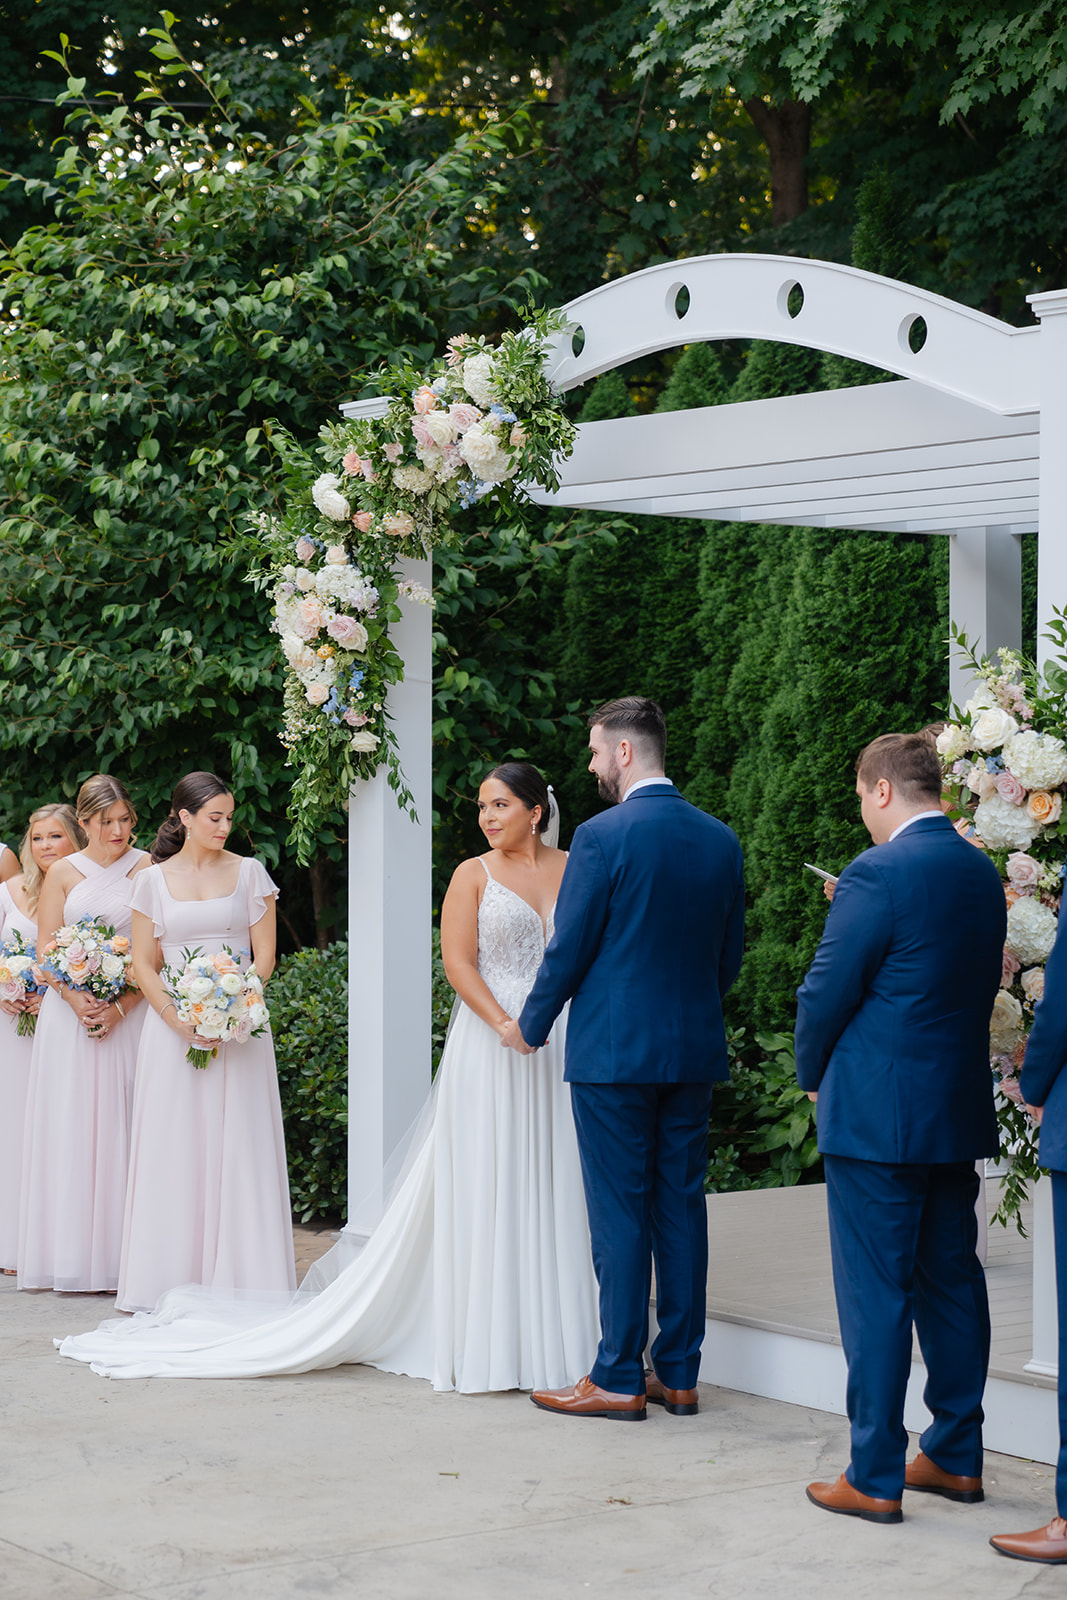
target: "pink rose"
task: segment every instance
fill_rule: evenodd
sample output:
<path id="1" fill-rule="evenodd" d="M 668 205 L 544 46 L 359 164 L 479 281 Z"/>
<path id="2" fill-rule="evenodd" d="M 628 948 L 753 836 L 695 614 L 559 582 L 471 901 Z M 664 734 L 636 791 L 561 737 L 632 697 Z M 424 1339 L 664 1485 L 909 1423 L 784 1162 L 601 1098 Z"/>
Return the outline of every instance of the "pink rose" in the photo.
<path id="1" fill-rule="evenodd" d="M 15 978 L 11 978 L 7 981 L 0 984 L 0 1000 L 11 1003 L 23 998 L 24 990 L 22 980 Z"/>
<path id="2" fill-rule="evenodd" d="M 339 613 L 331 617 L 327 624 L 327 632 L 341 647 L 361 652 L 366 649 L 368 641 L 367 631 L 359 622 L 348 616 Z"/>
<path id="3" fill-rule="evenodd" d="M 461 363 L 464 357 L 464 346 L 471 344 L 471 335 L 462 334 L 451 338 L 447 342 L 447 350 L 446 359 L 449 366 L 455 366 Z"/>
<path id="4" fill-rule="evenodd" d="M 383 452 L 386 458 L 391 464 L 395 464 L 399 459 L 402 453 L 403 447 L 398 441 L 393 441 L 383 445 Z"/>
<path id="5" fill-rule="evenodd" d="M 482 413 L 474 405 L 466 403 L 457 403 L 450 406 L 449 411 L 449 417 L 457 432 L 462 432 L 482 419 Z"/>
<path id="6" fill-rule="evenodd" d="M 344 472 L 348 475 L 353 476 L 359 474 L 361 467 L 361 457 L 359 452 L 354 449 L 350 449 L 345 453 L 342 463 Z"/>
<path id="7" fill-rule="evenodd" d="M 313 706 L 321 706 L 329 697 L 329 689 L 324 683 L 313 683 L 306 689 L 306 697 L 309 704 Z"/>
<path id="8" fill-rule="evenodd" d="M 412 432 L 420 449 L 431 449 L 436 448 L 436 442 L 422 417 L 415 417 L 411 423 Z"/>
<path id="9" fill-rule="evenodd" d="M 413 408 L 418 415 L 423 416 L 437 407 L 438 401 L 437 396 L 432 389 L 424 385 L 418 389 L 413 400 Z"/>
<path id="10" fill-rule="evenodd" d="M 1002 1075 L 999 1083 L 999 1087 L 1006 1097 L 1020 1106 L 1024 1103 L 1017 1077 Z"/>
<path id="11" fill-rule="evenodd" d="M 1015 805 L 1021 805 L 1026 797 L 1026 790 L 1019 780 L 1010 771 L 1004 771 L 995 777 L 995 789 L 999 796 L 1008 803 Z"/>
<path id="12" fill-rule="evenodd" d="M 373 469 L 373 465 L 370 459 L 364 459 L 361 464 L 361 472 L 363 477 L 366 482 L 371 483 L 375 481 L 375 474 Z"/>
<path id="13" fill-rule="evenodd" d="M 1002 953 L 1002 974 L 1000 984 L 1000 988 L 1010 988 L 1015 975 L 1020 969 L 1020 962 L 1005 948 Z"/>
<path id="14" fill-rule="evenodd" d="M 1051 825 L 1060 819 L 1063 802 L 1062 794 L 1035 789 L 1030 795 L 1027 804 L 1028 813 L 1033 820 L 1045 825 Z"/>
<path id="15" fill-rule="evenodd" d="M 1041 864 L 1026 852 L 1016 851 L 1008 857 L 1006 866 L 1008 879 L 1017 890 L 1035 889 L 1044 871 Z"/>
<path id="16" fill-rule="evenodd" d="M 75 941 L 70 943 L 67 949 L 67 954 L 71 960 L 82 961 L 86 960 L 86 952 L 85 948 L 80 941 Z"/>
<path id="17" fill-rule="evenodd" d="M 371 528 L 373 520 L 373 513 L 366 511 L 357 513 L 353 516 L 352 520 L 355 527 L 364 533 L 368 533 Z"/>
<path id="18" fill-rule="evenodd" d="M 343 719 L 346 724 L 351 727 L 356 728 L 364 726 L 370 719 L 367 715 L 350 707 L 343 713 Z"/>
<path id="19" fill-rule="evenodd" d="M 412 537 L 415 532 L 415 524 L 413 519 L 409 514 L 401 512 L 383 517 L 383 528 L 387 535 L 394 538 L 403 539 Z"/>
<path id="20" fill-rule="evenodd" d="M 297 540 L 295 548 L 296 554 L 299 560 L 304 563 L 308 562 L 315 556 L 315 546 L 313 542 L 306 537 L 302 536 Z"/>

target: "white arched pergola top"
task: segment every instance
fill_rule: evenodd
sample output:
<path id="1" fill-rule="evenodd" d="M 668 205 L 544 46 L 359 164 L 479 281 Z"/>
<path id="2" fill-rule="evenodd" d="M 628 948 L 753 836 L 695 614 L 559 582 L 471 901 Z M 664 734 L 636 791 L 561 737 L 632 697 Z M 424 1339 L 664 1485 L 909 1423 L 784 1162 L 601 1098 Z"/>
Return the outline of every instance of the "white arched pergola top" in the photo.
<path id="1" fill-rule="evenodd" d="M 557 335 L 545 366 L 550 378 L 566 391 L 632 359 L 680 345 L 735 338 L 755 338 L 795 344 L 859 360 L 1007 416 L 1036 412 L 1040 403 L 1037 328 L 1020 329 L 927 291 L 840 264 L 792 257 L 742 253 L 710 255 L 665 263 L 609 282 L 570 302 L 564 309 L 571 328 Z M 919 317 L 926 323 L 926 339 L 918 353 L 912 352 L 908 336 Z M 799 286 L 804 301 L 794 316 L 790 311 L 791 293 Z M 585 339 L 575 355 L 573 330 L 580 328 Z"/>

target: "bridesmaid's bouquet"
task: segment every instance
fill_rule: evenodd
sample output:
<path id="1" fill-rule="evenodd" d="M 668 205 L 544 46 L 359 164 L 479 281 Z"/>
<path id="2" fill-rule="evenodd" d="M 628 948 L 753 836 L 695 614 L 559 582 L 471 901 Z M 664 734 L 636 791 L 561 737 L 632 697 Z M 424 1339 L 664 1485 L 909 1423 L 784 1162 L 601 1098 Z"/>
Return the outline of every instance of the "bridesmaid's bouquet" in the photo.
<path id="1" fill-rule="evenodd" d="M 42 993 L 44 986 L 35 980 L 35 947 L 26 945 L 20 933 L 16 931 L 11 939 L 0 946 L 0 1001 L 15 1003 L 22 1001 L 30 994 Z M 35 1032 L 36 1016 L 33 1012 L 24 1011 L 19 1014 L 16 1029 L 18 1037 L 31 1037 Z"/>
<path id="2" fill-rule="evenodd" d="M 70 988 L 88 993 L 110 1005 L 125 993 L 138 987 L 132 969 L 132 952 L 129 938 L 118 934 L 100 919 L 85 917 L 71 926 L 60 927 L 51 941 L 44 946 L 38 957 L 38 965 L 43 971 Z"/>
<path id="3" fill-rule="evenodd" d="M 195 1068 L 204 1069 L 218 1053 L 219 1045 L 244 1042 L 263 1033 L 269 1020 L 269 1013 L 264 1000 L 263 985 L 253 965 L 243 972 L 232 951 L 225 948 L 216 954 L 207 956 L 201 949 L 182 950 L 180 967 L 164 966 L 160 976 L 176 1008 L 180 1023 L 192 1025 L 199 1037 L 217 1042 L 210 1051 L 190 1047 L 185 1059 Z"/>

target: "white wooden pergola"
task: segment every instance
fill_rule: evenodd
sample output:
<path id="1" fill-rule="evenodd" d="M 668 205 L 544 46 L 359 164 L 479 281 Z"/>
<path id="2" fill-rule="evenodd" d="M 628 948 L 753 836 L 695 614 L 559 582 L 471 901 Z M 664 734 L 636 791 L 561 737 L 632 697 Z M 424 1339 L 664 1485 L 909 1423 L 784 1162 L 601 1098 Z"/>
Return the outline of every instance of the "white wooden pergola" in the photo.
<path id="1" fill-rule="evenodd" d="M 685 344 L 743 337 L 792 343 L 855 359 L 898 375 L 897 382 L 583 425 L 556 494 L 532 493 L 538 503 L 687 518 L 909 532 L 950 538 L 950 615 L 982 652 L 1021 643 L 1020 534 L 1040 530 L 1038 609 L 1039 656 L 1048 653 L 1043 634 L 1057 606 L 1067 606 L 1067 289 L 1032 295 L 1036 324 L 1021 330 L 921 289 L 829 262 L 731 253 L 667 263 L 599 287 L 565 307 L 571 327 L 554 339 L 545 370 L 566 391 L 637 357 Z M 429 1082 L 430 995 L 431 613 L 409 603 L 394 639 L 405 662 L 405 679 L 388 703 L 419 821 L 401 813 L 382 773 L 354 791 L 350 825 L 349 1230 L 366 1234 L 380 1212 L 384 1164 L 425 1098 Z M 1055 1323 L 1039 1311 L 1034 1348 L 1039 1367 L 1055 1363 Z M 381 414 L 382 401 L 343 405 L 347 415 Z M 953 697 L 964 699 L 967 678 L 956 663 L 950 671 Z M 411 562 L 407 575 L 430 587 L 429 562 Z"/>

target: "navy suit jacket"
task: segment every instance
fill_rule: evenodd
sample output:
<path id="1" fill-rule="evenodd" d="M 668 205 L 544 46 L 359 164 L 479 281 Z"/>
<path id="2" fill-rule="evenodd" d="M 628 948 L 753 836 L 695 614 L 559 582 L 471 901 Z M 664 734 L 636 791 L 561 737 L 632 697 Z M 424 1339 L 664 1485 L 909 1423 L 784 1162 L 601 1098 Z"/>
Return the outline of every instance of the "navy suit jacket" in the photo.
<path id="1" fill-rule="evenodd" d="M 800 992 L 795 1051 L 800 1087 L 818 1091 L 818 1142 L 821 1152 L 862 1160 L 901 1164 L 966 1161 L 998 1153 L 998 1133 L 989 1056 L 989 1022 L 1001 976 L 1006 920 L 1005 896 L 997 870 L 983 852 L 959 837 L 946 818 L 932 817 L 912 823 L 896 839 L 863 852 L 841 874 L 819 947 Z"/>
<path id="2" fill-rule="evenodd" d="M 743 949 L 744 895 L 741 848 L 727 825 L 689 805 L 672 784 L 640 789 L 621 803 L 581 825 L 575 832 L 556 907 L 554 936 L 518 1022 L 526 1042 L 540 1047 L 569 999 L 565 1077 L 571 1082 L 660 1084 L 715 1081 L 729 1077 L 721 1001 L 737 976 Z"/>
<path id="3" fill-rule="evenodd" d="M 1062 1070 L 1067 1062 L 1067 940 L 1064 936 L 1067 913 L 1061 912 L 1055 943 L 1046 965 L 1044 996 L 1035 1008 L 1034 1023 L 1028 1039 L 1020 1086 L 1027 1103 L 1044 1108 L 1039 1140 L 1039 1158 L 1042 1165 L 1057 1171 L 1067 1171 L 1067 1074 Z"/>

